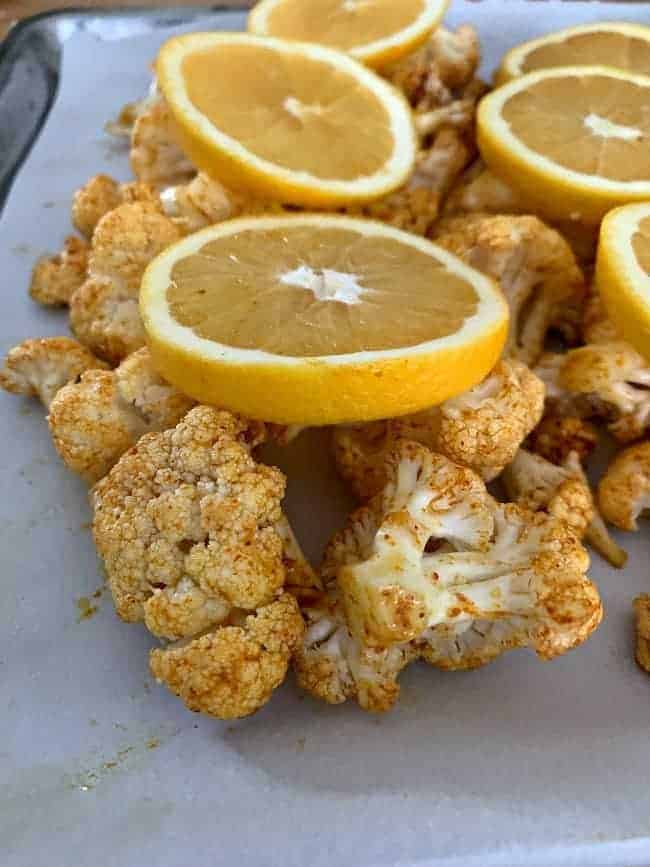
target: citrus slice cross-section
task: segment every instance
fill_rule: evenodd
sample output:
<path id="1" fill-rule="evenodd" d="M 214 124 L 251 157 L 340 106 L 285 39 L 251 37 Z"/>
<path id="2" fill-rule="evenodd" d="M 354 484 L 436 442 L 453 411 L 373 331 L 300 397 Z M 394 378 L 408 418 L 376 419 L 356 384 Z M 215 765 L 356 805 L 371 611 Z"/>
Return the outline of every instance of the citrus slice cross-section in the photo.
<path id="1" fill-rule="evenodd" d="M 531 73 L 513 80 L 486 96 L 479 105 L 477 129 L 479 148 L 488 166 L 515 189 L 539 212 L 553 218 L 598 223 L 607 211 L 619 205 L 650 198 L 650 78 L 605 67 L 559 67 Z"/>
<path id="2" fill-rule="evenodd" d="M 423 43 L 441 20 L 449 4 L 448 0 L 347 0 L 261 0 L 250 13 L 248 19 L 248 31 L 256 34 L 318 43 L 345 51 L 370 66 L 379 67 L 403 57 Z"/>
<path id="3" fill-rule="evenodd" d="M 396 416 L 429 407 L 471 387 L 486 375 L 501 353 L 509 320 L 505 300 L 493 282 L 432 242 L 378 222 L 331 215 L 307 214 L 294 216 L 241 218 L 207 228 L 168 248 L 150 264 L 143 278 L 140 306 L 154 362 L 160 373 L 185 393 L 202 402 L 218 405 L 258 419 L 287 424 L 319 425 Z"/>
<path id="4" fill-rule="evenodd" d="M 566 66 L 588 66 L 601 64 L 635 73 L 650 75 L 650 28 L 639 24 L 622 22 L 596 22 L 564 29 L 516 46 L 505 54 L 495 77 L 496 84 L 502 84 L 518 76 L 546 68 Z"/>
<path id="5" fill-rule="evenodd" d="M 624 337 L 650 361 L 650 202 L 618 208 L 608 214 L 601 225 L 596 268 L 596 284 L 610 316 Z"/>
<path id="6" fill-rule="evenodd" d="M 263 38 L 237 33 L 196 33 L 171 39 L 161 48 L 156 66 L 160 88 L 170 107 L 181 145 L 197 166 L 233 187 L 243 187 L 286 203 L 314 206 L 336 206 L 372 200 L 401 185 L 412 170 L 416 147 L 410 109 L 401 94 L 384 80 L 346 54 L 318 45 Z"/>

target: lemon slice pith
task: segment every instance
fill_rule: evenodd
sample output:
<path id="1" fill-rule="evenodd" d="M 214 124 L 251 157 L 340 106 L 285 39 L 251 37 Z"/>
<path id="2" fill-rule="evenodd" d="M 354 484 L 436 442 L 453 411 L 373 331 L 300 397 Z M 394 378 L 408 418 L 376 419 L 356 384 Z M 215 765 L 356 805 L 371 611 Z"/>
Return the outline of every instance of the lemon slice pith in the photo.
<path id="1" fill-rule="evenodd" d="M 624 22 L 596 22 L 563 29 L 516 46 L 505 54 L 495 77 L 495 83 L 501 84 L 527 73 L 552 67 L 602 64 L 605 59 L 608 66 L 650 76 L 650 28 L 640 24 Z"/>
<path id="2" fill-rule="evenodd" d="M 608 214 L 602 222 L 596 263 L 595 282 L 610 316 L 623 336 L 650 361 L 650 202 L 618 208 Z"/>
<path id="3" fill-rule="evenodd" d="M 182 146 L 196 165 L 229 185 L 244 187 L 286 203 L 320 206 L 367 201 L 383 195 L 402 184 L 411 171 L 415 157 L 416 143 L 410 110 L 403 96 L 383 79 L 343 53 L 317 45 L 262 38 L 238 33 L 196 33 L 170 39 L 159 52 L 156 68 L 160 88 L 170 107 Z"/>
<path id="4" fill-rule="evenodd" d="M 374 221 L 316 214 L 294 216 L 243 218 L 209 227 L 168 248 L 150 264 L 142 281 L 140 307 L 154 362 L 161 375 L 193 398 L 276 423 L 321 425 L 394 416 L 429 407 L 474 385 L 488 373 L 502 351 L 509 315 L 503 297 L 493 282 L 427 240 Z"/>
<path id="5" fill-rule="evenodd" d="M 530 204 L 549 217 L 596 223 L 614 206 L 650 198 L 650 113 L 647 107 L 650 100 L 650 78 L 606 67 L 577 67 L 547 68 L 518 78 L 487 95 L 479 106 L 477 117 L 477 139 L 482 156 L 491 169 L 515 188 Z"/>
<path id="6" fill-rule="evenodd" d="M 370 66 L 377 67 L 401 58 L 422 44 L 440 22 L 449 4 L 449 0 L 339 0 L 262 0 L 249 12 L 247 28 L 250 33 L 323 44 L 345 51 Z"/>

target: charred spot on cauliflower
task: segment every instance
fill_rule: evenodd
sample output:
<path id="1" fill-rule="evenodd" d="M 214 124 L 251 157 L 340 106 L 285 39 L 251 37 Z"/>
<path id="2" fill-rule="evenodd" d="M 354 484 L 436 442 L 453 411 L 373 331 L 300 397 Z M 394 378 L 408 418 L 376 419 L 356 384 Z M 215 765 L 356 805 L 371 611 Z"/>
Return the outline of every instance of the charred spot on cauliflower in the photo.
<path id="1" fill-rule="evenodd" d="M 60 389 L 89 370 L 105 368 L 106 365 L 75 340 L 66 337 L 28 339 L 10 350 L 0 371 L 0 387 L 11 393 L 38 397 L 47 409 Z"/>

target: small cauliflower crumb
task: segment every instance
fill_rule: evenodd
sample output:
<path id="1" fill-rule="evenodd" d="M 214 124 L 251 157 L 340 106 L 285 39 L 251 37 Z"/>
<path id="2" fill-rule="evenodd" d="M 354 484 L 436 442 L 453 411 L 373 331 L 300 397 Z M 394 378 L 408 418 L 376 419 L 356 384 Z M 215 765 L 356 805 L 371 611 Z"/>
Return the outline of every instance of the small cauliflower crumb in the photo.
<path id="1" fill-rule="evenodd" d="M 378 493 L 386 484 L 386 459 L 388 453 L 398 439 L 414 440 L 476 471 L 486 480 L 494 479 L 513 458 L 518 448 L 540 419 L 544 406 L 544 385 L 521 361 L 506 359 L 499 362 L 487 378 L 469 391 L 421 413 L 369 424 L 338 427 L 334 432 L 334 452 L 338 470 L 360 500 L 366 500 Z"/>
<path id="2" fill-rule="evenodd" d="M 636 651 L 635 656 L 638 666 L 650 674 L 650 595 L 646 594 L 641 594 L 633 601 L 636 626 Z"/>
<path id="3" fill-rule="evenodd" d="M 67 337 L 30 338 L 10 350 L 0 371 L 0 387 L 11 393 L 38 397 L 47 409 L 59 390 L 68 383 L 77 379 L 86 371 L 105 368 L 105 364 L 93 355 L 75 340 Z"/>
<path id="4" fill-rule="evenodd" d="M 164 381 L 153 368 L 148 348 L 143 348 L 126 358 L 115 371 L 95 370 L 82 374 L 78 382 L 72 382 L 58 392 L 50 407 L 48 422 L 55 447 L 66 465 L 90 483 L 94 483 L 104 476 L 128 448 L 135 444 L 142 434 L 174 426 L 194 404 L 192 400 Z"/>
<path id="5" fill-rule="evenodd" d="M 547 333 L 567 304 L 581 304 L 586 291 L 584 278 L 570 247 L 558 232 L 532 216 L 475 215 L 443 219 L 435 228 L 435 241 L 498 282 L 506 297 L 510 310 L 510 329 L 504 352 L 517 357 L 528 364 L 534 364 L 542 354 Z"/>
<path id="6" fill-rule="evenodd" d="M 638 518 L 650 510 L 650 441 L 645 441 L 626 448 L 614 457 L 600 481 L 598 488 L 598 500 L 601 513 L 608 522 L 623 530 L 630 531 L 638 531 Z"/>
<path id="7" fill-rule="evenodd" d="M 282 593 L 278 599 L 260 607 L 252 614 L 235 616 L 238 625 L 224 625 L 189 641 L 152 651 L 149 659 L 152 674 L 183 700 L 188 709 L 224 719 L 240 718 L 254 713 L 269 700 L 274 690 L 284 681 L 292 653 L 300 643 L 304 632 L 304 624 L 295 599 L 288 593 Z"/>
<path id="8" fill-rule="evenodd" d="M 73 294 L 83 283 L 86 277 L 89 249 L 87 242 L 74 236 L 70 236 L 65 239 L 63 250 L 54 256 L 40 258 L 33 269 L 29 291 L 30 296 L 39 303 L 45 306 L 64 306 L 68 305 Z"/>
<path id="9" fill-rule="evenodd" d="M 120 205 L 103 216 L 98 223 L 93 236 L 88 268 L 88 279 L 74 293 L 70 302 L 70 322 L 73 331 L 80 341 L 101 357 L 115 364 L 144 345 L 144 332 L 138 309 L 138 294 L 142 275 L 146 267 L 155 256 L 172 243 L 180 239 L 181 231 L 161 210 L 159 203 L 137 201 Z"/>

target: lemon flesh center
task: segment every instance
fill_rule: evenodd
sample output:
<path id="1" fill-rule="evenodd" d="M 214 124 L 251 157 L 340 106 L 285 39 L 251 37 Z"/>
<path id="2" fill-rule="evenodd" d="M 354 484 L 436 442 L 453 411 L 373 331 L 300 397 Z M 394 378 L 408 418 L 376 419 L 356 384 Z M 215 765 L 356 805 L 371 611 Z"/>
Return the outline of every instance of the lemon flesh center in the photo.
<path id="1" fill-rule="evenodd" d="M 650 217 L 647 217 L 640 221 L 638 228 L 632 237 L 632 245 L 637 261 L 648 277 L 650 277 Z"/>
<path id="2" fill-rule="evenodd" d="M 559 42 L 545 44 L 538 47 L 529 53 L 522 64 L 522 72 L 529 72 L 544 68 L 563 66 L 590 65 L 606 64 L 616 68 L 650 75 L 650 42 L 615 32 L 592 32 L 573 35 Z"/>
<path id="3" fill-rule="evenodd" d="M 524 91 L 513 95 L 503 106 L 503 117 L 517 137 L 531 149 L 569 170 L 621 182 L 650 180 L 650 89 L 631 82 L 604 76 L 596 75 L 546 79 L 532 84 Z"/>
<path id="4" fill-rule="evenodd" d="M 264 230 L 245 230 L 208 242 L 195 253 L 175 263 L 166 293 L 171 316 L 202 338 L 237 348 L 262 350 L 279 355 L 309 357 L 395 349 L 416 345 L 455 333 L 477 312 L 479 298 L 474 286 L 448 269 L 444 263 L 416 248 L 388 237 L 367 235 L 345 228 L 327 228 L 315 234 L 312 227 L 288 227 Z"/>
<path id="5" fill-rule="evenodd" d="M 380 172 L 392 155 L 393 141 L 388 113 L 378 98 L 349 73 L 322 62 L 294 53 L 285 53 L 262 47 L 238 44 L 222 46 L 190 54 L 183 61 L 182 68 L 189 100 L 217 129 L 237 140 L 250 152 L 261 158 L 291 171 L 304 172 L 324 180 L 353 180 Z"/>
<path id="6" fill-rule="evenodd" d="M 425 9 L 425 0 L 335 0 L 310 0 L 309 4 L 301 0 L 286 0 L 270 12 L 267 24 L 267 31 L 275 36 L 322 44 L 346 50 L 368 44 L 392 35 L 413 23 Z"/>

